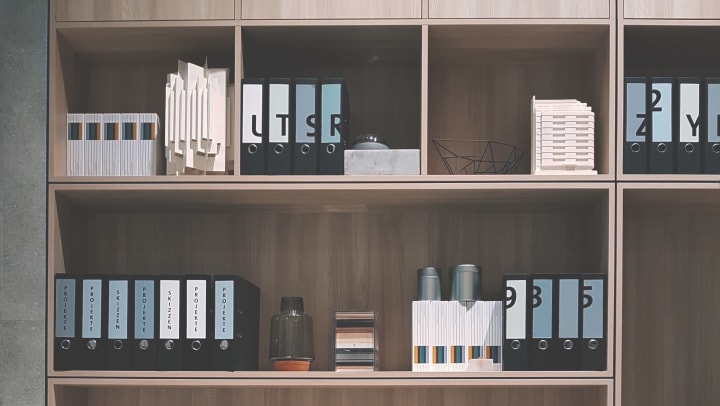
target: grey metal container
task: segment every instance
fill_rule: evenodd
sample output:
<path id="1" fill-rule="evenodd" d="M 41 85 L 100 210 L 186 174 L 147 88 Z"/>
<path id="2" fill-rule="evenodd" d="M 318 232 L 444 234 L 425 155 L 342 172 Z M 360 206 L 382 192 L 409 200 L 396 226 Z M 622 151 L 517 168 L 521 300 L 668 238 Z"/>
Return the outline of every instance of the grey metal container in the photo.
<path id="1" fill-rule="evenodd" d="M 417 270 L 417 301 L 430 300 L 441 300 L 441 288 L 440 277 L 441 269 L 434 267 L 424 267 Z"/>
<path id="2" fill-rule="evenodd" d="M 449 271 L 451 283 L 450 301 L 476 301 L 481 300 L 480 295 L 480 267 L 472 264 L 462 264 L 451 267 Z"/>

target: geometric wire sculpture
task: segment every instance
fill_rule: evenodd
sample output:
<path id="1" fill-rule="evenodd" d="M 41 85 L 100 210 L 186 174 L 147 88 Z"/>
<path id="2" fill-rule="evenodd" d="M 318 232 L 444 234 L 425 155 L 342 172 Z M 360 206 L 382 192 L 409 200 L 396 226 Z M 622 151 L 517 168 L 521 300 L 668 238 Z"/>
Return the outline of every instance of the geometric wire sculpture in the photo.
<path id="1" fill-rule="evenodd" d="M 442 139 L 432 139 L 433 143 L 445 167 L 450 174 L 511 174 L 516 172 L 524 153 L 516 146 L 501 142 L 486 140 L 464 140 Z"/>

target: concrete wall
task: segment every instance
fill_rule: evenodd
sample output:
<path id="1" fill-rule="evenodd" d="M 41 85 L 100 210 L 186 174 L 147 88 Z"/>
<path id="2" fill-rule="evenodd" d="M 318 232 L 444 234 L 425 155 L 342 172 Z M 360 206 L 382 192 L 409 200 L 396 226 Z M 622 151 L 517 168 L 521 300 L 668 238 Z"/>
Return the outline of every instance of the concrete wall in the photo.
<path id="1" fill-rule="evenodd" d="M 46 201 L 46 138 L 47 64 L 47 29 L 48 7 L 46 0 L 0 0 L 0 406 L 45 405 L 45 343 Z"/>

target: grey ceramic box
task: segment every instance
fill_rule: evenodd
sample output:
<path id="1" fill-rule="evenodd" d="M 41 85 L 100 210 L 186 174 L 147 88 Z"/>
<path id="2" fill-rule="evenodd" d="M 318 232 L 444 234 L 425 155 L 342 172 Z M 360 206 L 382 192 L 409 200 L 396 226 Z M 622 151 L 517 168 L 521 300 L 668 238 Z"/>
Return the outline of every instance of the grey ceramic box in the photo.
<path id="1" fill-rule="evenodd" d="M 344 171 L 345 175 L 420 175 L 420 151 L 416 149 L 396 149 L 394 150 L 345 150 Z"/>

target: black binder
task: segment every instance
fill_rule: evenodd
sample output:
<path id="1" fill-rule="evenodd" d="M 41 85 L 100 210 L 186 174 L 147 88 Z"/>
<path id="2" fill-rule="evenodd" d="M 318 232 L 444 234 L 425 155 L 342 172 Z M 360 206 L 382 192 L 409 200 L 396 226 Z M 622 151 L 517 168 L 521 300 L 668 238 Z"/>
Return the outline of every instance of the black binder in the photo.
<path id="1" fill-rule="evenodd" d="M 109 276 L 104 279 L 105 291 L 107 293 L 106 322 L 107 339 L 104 343 L 105 351 L 105 362 L 104 369 L 111 370 L 129 370 L 131 367 L 131 349 L 129 332 L 130 316 L 129 280 L 127 276 Z"/>
<path id="2" fill-rule="evenodd" d="M 580 352 L 581 348 L 580 335 L 580 275 L 576 274 L 565 274 L 557 276 L 557 288 L 554 292 L 556 296 L 554 316 L 556 320 L 557 331 L 553 334 L 557 338 L 555 344 L 557 359 L 557 370 L 564 371 L 574 371 L 580 369 Z"/>
<path id="3" fill-rule="evenodd" d="M 290 120 L 290 113 L 291 109 L 290 105 L 291 79 L 269 79 L 267 88 L 268 108 L 268 147 L 266 151 L 267 174 L 272 175 L 288 175 L 292 173 L 291 158 L 292 152 L 290 146 L 290 128 L 292 124 Z"/>
<path id="4" fill-rule="evenodd" d="M 647 144 L 649 140 L 647 139 L 648 129 L 648 113 L 647 78 L 627 77 L 625 81 L 624 104 L 625 113 L 624 120 L 623 172 L 626 174 L 644 174 L 648 172 L 648 149 Z"/>
<path id="5" fill-rule="evenodd" d="M 131 368 L 133 370 L 149 371 L 158 369 L 157 361 L 158 353 L 158 344 L 156 322 L 158 315 L 157 295 L 158 287 L 157 277 L 150 277 L 138 276 L 132 279 L 132 287 L 130 291 L 131 298 L 130 302 L 133 306 L 133 312 L 131 318 L 134 322 L 130 325 L 132 333 Z"/>
<path id="6" fill-rule="evenodd" d="M 583 295 L 582 298 L 582 339 L 581 366 L 582 370 L 591 371 L 603 371 L 607 369 L 607 340 L 606 336 L 607 314 L 607 275 L 603 274 L 584 274 L 582 280 Z"/>
<path id="7" fill-rule="evenodd" d="M 104 284 L 101 276 L 85 276 L 82 280 L 82 284 L 81 301 L 76 313 L 81 322 L 81 341 L 78 354 L 79 369 L 90 370 L 100 370 L 104 369 L 104 345 L 105 318 L 106 294 L 104 291 Z"/>
<path id="8" fill-rule="evenodd" d="M 187 275 L 185 278 L 185 284 L 184 305 L 186 318 L 185 321 L 185 341 L 183 347 L 183 360 L 184 370 L 195 371 L 202 371 L 210 369 L 210 355 L 208 333 L 211 327 L 208 300 L 212 298 L 211 287 L 211 277 L 206 275 Z"/>
<path id="9" fill-rule="evenodd" d="M 554 304 L 554 294 L 556 279 L 555 275 L 543 274 L 536 274 L 531 277 L 532 282 L 532 286 L 529 299 L 529 308 L 531 309 L 530 348 L 530 369 L 536 371 L 550 371 L 555 370 L 556 360 L 555 337 L 553 337 L 553 332 L 556 328 L 553 316 Z"/>
<path id="10" fill-rule="evenodd" d="M 292 162 L 293 166 L 293 174 L 298 175 L 316 175 L 318 172 L 318 158 L 317 135 L 318 131 L 317 127 L 318 121 L 317 113 L 318 107 L 318 81 L 315 79 L 296 79 L 294 82 L 294 91 L 291 92 L 291 104 L 293 107 L 291 118 L 294 125 L 291 125 L 292 146 L 293 152 Z"/>
<path id="11" fill-rule="evenodd" d="M 184 334 L 185 310 L 182 305 L 184 302 L 184 277 L 177 275 L 165 275 L 159 278 L 158 300 L 157 301 L 159 309 L 157 324 L 158 335 L 160 342 L 158 348 L 158 370 L 167 371 L 173 371 L 182 370 L 183 363 L 182 360 L 182 342 L 184 338 Z"/>
<path id="12" fill-rule="evenodd" d="M 650 112 L 650 119 L 648 125 L 651 142 L 649 160 L 649 173 L 658 174 L 674 174 L 673 124 L 673 78 L 651 78 L 649 88 L 649 97 L 648 104 Z"/>
<path id="13" fill-rule="evenodd" d="M 212 369 L 220 371 L 258 370 L 260 289 L 242 277 L 231 275 L 214 276 L 213 282 L 214 300 L 213 312 L 214 324 L 212 346 Z"/>
<path id="14" fill-rule="evenodd" d="M 245 175 L 262 175 L 266 174 L 265 146 L 267 142 L 267 85 L 264 79 L 247 78 L 242 80 L 241 100 L 242 118 L 241 123 L 240 174 Z"/>
<path id="15" fill-rule="evenodd" d="M 700 149 L 700 135 L 703 130 L 702 120 L 701 95 L 701 80 L 697 78 L 679 78 L 676 83 L 676 89 L 675 93 L 676 101 L 676 131 L 677 135 L 676 156 L 677 173 L 682 174 L 697 174 L 702 173 L 702 155 Z"/>
<path id="16" fill-rule="evenodd" d="M 528 298 L 530 290 L 530 275 L 504 275 L 503 279 L 506 293 L 506 297 L 503 303 L 503 334 L 502 361 L 503 371 L 529 371 L 529 315 Z"/>
<path id="17" fill-rule="evenodd" d="M 703 131 L 702 147 L 704 158 L 704 173 L 709 174 L 720 174 L 720 78 L 706 79 L 703 86 L 703 114 L 705 123 Z"/>
<path id="18" fill-rule="evenodd" d="M 322 175 L 344 175 L 344 151 L 349 129 L 349 101 L 345 80 L 341 78 L 321 79 L 320 104 L 320 118 L 319 122 L 320 132 L 320 146 L 318 168 L 318 173 Z"/>
<path id="19" fill-rule="evenodd" d="M 80 308 L 81 279 L 78 275 L 64 274 L 55 274 L 55 305 L 54 309 L 55 315 L 54 338 L 54 370 L 59 371 L 76 369 L 80 369 L 77 362 L 80 344 L 81 324 L 78 318 L 79 312 L 76 310 Z"/>

